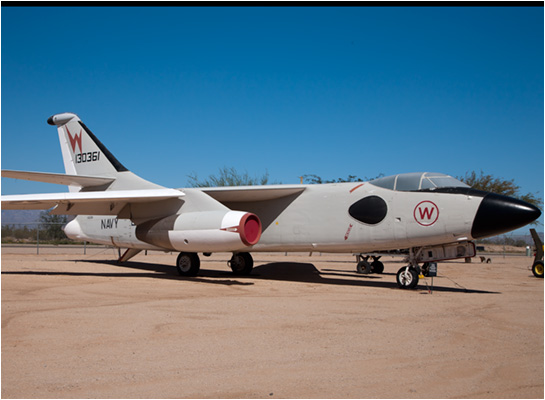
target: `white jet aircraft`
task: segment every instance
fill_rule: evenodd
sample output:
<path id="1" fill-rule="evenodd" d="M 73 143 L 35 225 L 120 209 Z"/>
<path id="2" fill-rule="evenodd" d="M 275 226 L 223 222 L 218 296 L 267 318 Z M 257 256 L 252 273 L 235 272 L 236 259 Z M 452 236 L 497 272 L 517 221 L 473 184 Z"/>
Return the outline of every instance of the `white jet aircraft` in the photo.
<path id="1" fill-rule="evenodd" d="M 68 185 L 70 192 L 63 193 L 2 196 L 2 209 L 53 209 L 50 213 L 78 216 L 64 227 L 64 232 L 72 239 L 105 244 L 127 249 L 118 261 L 127 261 L 143 250 L 178 251 L 177 270 L 181 276 L 196 276 L 201 265 L 198 253 L 229 252 L 233 254 L 229 264 L 235 274 L 249 274 L 253 266 L 252 252 L 320 252 L 366 254 L 372 252 L 409 248 L 407 264 L 397 272 L 397 283 L 402 288 L 413 288 L 417 285 L 422 264 L 449 259 L 471 257 L 475 255 L 474 239 L 497 235 L 524 226 L 542 215 L 538 208 L 520 200 L 474 189 L 448 175 L 437 173 L 408 173 L 376 179 L 365 183 L 356 182 L 314 185 L 284 185 L 171 189 L 149 182 L 132 173 L 119 162 L 75 114 L 63 113 L 48 118 L 48 124 L 57 126 L 66 174 L 17 171 L 2 171 L 2 176 L 13 178 Z M 360 255 L 358 271 L 382 273 L 383 266 L 376 256 L 372 262 Z"/>

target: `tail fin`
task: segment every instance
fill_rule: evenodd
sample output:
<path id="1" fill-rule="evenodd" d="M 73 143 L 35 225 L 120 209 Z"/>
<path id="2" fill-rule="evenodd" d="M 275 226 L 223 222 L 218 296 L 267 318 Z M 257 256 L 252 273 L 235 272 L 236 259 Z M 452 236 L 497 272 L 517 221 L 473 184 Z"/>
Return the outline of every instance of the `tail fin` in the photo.
<path id="1" fill-rule="evenodd" d="M 51 116 L 47 122 L 51 125 L 57 126 L 59 138 L 66 174 L 114 178 L 114 182 L 107 187 L 97 188 L 92 190 L 111 190 L 134 189 L 160 188 L 163 187 L 142 179 L 125 168 L 85 125 L 75 113 L 63 113 Z"/>

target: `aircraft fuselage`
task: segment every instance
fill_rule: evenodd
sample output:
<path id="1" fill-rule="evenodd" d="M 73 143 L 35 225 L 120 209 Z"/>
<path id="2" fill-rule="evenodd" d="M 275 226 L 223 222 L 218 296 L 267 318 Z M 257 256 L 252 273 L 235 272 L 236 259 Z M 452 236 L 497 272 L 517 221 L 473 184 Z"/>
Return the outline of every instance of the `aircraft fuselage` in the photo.
<path id="1" fill-rule="evenodd" d="M 484 197 L 473 194 L 436 193 L 432 191 L 396 191 L 382 188 L 367 183 L 342 183 L 319 185 L 302 185 L 304 192 L 283 197 L 281 206 L 275 207 L 279 203 L 279 199 L 256 202 L 225 202 L 229 209 L 246 211 L 256 214 L 264 225 L 260 242 L 253 246 L 242 246 L 239 251 L 316 251 L 338 253 L 352 252 L 356 253 L 396 249 L 453 242 L 473 239 L 472 230 L 475 217 Z M 172 244 L 166 248 L 155 246 L 138 239 L 135 224 L 128 219 L 121 219 L 114 216 L 83 216 L 78 217 L 65 228 L 66 234 L 73 239 L 86 240 L 123 247 L 146 249 L 204 252 L 211 250 L 209 246 L 205 248 L 196 247 L 189 241 L 181 246 Z M 182 189 L 188 195 L 201 189 Z M 178 211 L 180 215 L 184 212 L 185 203 Z"/>

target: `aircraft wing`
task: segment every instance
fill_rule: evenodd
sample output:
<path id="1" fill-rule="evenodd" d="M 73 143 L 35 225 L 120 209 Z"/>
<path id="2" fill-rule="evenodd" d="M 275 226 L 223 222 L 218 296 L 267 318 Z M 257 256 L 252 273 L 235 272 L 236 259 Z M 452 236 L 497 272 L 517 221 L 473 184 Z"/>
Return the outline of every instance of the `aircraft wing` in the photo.
<path id="1" fill-rule="evenodd" d="M 180 189 L 165 189 L 152 189 L 55 193 L 18 195 L 8 195 L 2 196 L 2 209 L 8 210 L 17 209 L 45 209 L 55 208 L 49 213 L 61 215 L 115 215 L 121 218 L 128 218 L 141 221 L 163 217 L 179 209 L 181 198 L 186 194 Z M 251 209 L 262 202 L 297 196 L 305 190 L 306 186 L 302 185 L 272 185 L 268 186 L 254 186 L 199 188 L 200 191 L 228 207 L 237 203 L 248 203 L 247 209 Z M 24 179 L 36 180 L 51 183 L 90 185 L 105 184 L 111 182 L 110 178 L 87 176 L 17 171 L 3 171 L 3 176 Z M 268 218 L 264 215 L 266 221 L 274 216 Z"/>
<path id="2" fill-rule="evenodd" d="M 252 202 L 270 200 L 281 198 L 301 193 L 305 190 L 306 186 L 302 185 L 269 185 L 265 186 L 250 186 L 228 187 L 211 187 L 201 188 L 199 189 L 221 203 L 242 202 Z"/>
<path id="3" fill-rule="evenodd" d="M 271 225 L 286 208 L 300 195 L 306 190 L 307 185 L 269 185 L 263 186 L 227 187 L 201 188 L 199 189 L 206 194 L 230 209 L 240 209 L 258 215 L 264 229 Z"/>
<path id="4" fill-rule="evenodd" d="M 73 175 L 54 173 L 49 173 L 26 171 L 6 170 L 2 170 L 2 177 L 34 181 L 57 184 L 68 185 L 83 187 L 88 187 L 104 185 L 113 182 L 116 178 L 112 178 L 78 175 Z"/>
<path id="5" fill-rule="evenodd" d="M 173 189 L 146 189 L 142 190 L 128 190 L 85 192 L 54 193 L 38 194 L 16 195 L 2 195 L 1 202 L 2 209 L 10 210 L 15 209 L 48 209 L 54 207 L 53 214 L 72 215 L 119 215 L 125 206 L 135 204 L 135 205 L 149 203 L 150 208 L 156 205 L 160 202 L 183 197 L 185 194 L 179 190 Z"/>

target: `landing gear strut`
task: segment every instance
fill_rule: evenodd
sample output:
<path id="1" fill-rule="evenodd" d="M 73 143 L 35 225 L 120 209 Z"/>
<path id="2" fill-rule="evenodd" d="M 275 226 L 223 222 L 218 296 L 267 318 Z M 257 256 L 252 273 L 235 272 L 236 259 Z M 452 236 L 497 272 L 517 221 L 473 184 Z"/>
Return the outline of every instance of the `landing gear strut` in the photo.
<path id="1" fill-rule="evenodd" d="M 239 253 L 234 253 L 228 264 L 232 270 L 234 274 L 239 275 L 250 275 L 253 268 L 253 259 L 250 253 L 244 252 Z"/>

